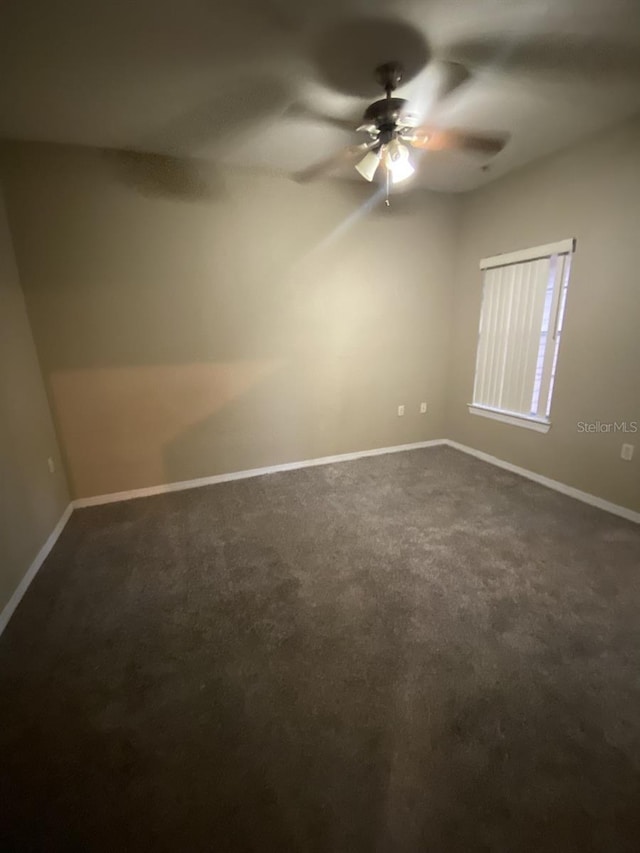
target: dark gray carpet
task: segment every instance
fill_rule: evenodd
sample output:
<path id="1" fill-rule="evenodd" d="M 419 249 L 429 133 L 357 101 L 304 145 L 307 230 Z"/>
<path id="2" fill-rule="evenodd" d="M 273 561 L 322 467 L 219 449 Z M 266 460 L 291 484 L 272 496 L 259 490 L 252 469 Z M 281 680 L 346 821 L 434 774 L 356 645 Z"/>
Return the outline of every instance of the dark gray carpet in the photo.
<path id="1" fill-rule="evenodd" d="M 1 850 L 13 851 L 284 851 L 347 853 L 358 851 L 476 851 L 613 853 L 640 849 L 640 528 L 449 449 L 438 448 L 319 467 L 76 512 L 0 641 Z"/>

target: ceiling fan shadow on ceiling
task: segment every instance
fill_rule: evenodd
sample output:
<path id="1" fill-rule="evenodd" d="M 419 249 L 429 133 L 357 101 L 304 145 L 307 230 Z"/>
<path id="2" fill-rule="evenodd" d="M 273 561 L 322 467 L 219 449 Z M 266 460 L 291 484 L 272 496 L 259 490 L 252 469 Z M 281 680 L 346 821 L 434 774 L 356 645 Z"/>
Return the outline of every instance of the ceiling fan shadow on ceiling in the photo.
<path id="1" fill-rule="evenodd" d="M 508 133 L 485 134 L 458 129 L 444 129 L 420 123 L 419 116 L 411 111 L 408 100 L 392 96 L 402 78 L 402 65 L 398 62 L 386 62 L 375 69 L 376 78 L 385 91 L 385 97 L 370 104 L 364 112 L 360 125 L 356 127 L 341 120 L 326 119 L 332 123 L 368 136 L 367 140 L 349 146 L 297 173 L 293 176 L 296 181 L 304 183 L 326 175 L 348 164 L 353 164 L 357 172 L 369 182 L 382 175 L 387 187 L 387 203 L 391 186 L 405 181 L 415 173 L 415 165 L 411 162 L 410 149 L 432 152 L 453 150 L 475 152 L 490 157 L 500 152 L 508 141 Z M 467 77 L 466 70 L 462 68 L 461 80 Z"/>

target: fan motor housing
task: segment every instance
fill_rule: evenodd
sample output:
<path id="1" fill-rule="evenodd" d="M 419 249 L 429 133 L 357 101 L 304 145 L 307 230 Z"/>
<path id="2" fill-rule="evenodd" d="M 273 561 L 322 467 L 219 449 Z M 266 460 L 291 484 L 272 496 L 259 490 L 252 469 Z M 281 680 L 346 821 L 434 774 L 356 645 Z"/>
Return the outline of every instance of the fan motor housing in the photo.
<path id="1" fill-rule="evenodd" d="M 392 98 L 381 99 L 371 104 L 366 110 L 363 117 L 363 122 L 374 124 L 381 130 L 394 128 L 401 116 L 405 115 L 408 111 L 408 101 L 403 98 Z"/>

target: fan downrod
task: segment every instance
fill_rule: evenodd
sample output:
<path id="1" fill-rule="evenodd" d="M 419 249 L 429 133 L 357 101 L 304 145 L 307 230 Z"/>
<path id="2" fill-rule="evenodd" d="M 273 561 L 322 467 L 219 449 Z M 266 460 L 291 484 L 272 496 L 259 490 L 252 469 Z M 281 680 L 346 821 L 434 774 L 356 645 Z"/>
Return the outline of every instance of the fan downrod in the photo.
<path id="1" fill-rule="evenodd" d="M 365 126 L 369 125 L 374 127 L 378 136 L 378 140 L 381 144 L 385 144 L 395 137 L 398 121 L 407 112 L 408 102 L 404 99 L 391 96 L 394 91 L 403 79 L 403 65 L 397 61 L 390 61 L 377 66 L 374 71 L 376 80 L 385 90 L 385 97 L 376 101 L 368 106 L 363 115 L 363 121 Z"/>

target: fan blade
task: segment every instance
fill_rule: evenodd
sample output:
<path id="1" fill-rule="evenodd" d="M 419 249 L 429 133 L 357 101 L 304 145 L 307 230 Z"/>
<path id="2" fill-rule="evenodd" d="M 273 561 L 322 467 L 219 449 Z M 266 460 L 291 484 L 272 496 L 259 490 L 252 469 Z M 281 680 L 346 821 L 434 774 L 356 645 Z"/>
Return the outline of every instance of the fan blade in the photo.
<path id="1" fill-rule="evenodd" d="M 113 170 L 114 176 L 128 187 L 144 196 L 166 198 L 183 202 L 209 201 L 218 198 L 224 193 L 222 180 L 218 171 L 208 160 L 183 157 L 178 157 L 127 150 L 116 149 L 103 151 L 103 159 Z"/>
<path id="2" fill-rule="evenodd" d="M 470 80 L 471 74 L 469 70 L 462 63 L 448 60 L 436 60 L 435 64 L 439 77 L 438 94 L 437 96 L 439 101 L 447 97 Z"/>
<path id="3" fill-rule="evenodd" d="M 284 115 L 287 118 L 303 119 L 313 121 L 317 123 L 328 124 L 341 130 L 353 133 L 356 129 L 358 123 L 358 119 L 353 120 L 336 117 L 325 114 L 303 104 L 297 103 L 293 103 L 286 111 Z"/>
<path id="4" fill-rule="evenodd" d="M 412 129 L 411 134 L 404 137 L 406 141 L 415 148 L 428 151 L 439 151 L 456 150 L 469 151 L 492 155 L 499 153 L 504 147 L 508 139 L 508 134 L 480 134 L 457 129 L 442 130 L 426 126 L 422 126 Z"/>
<path id="5" fill-rule="evenodd" d="M 351 145 L 316 163 L 305 169 L 298 172 L 293 175 L 294 180 L 300 183 L 305 183 L 329 173 L 343 165 L 349 164 L 365 154 L 375 146 L 377 142 L 373 141 L 355 145 Z"/>
<path id="6" fill-rule="evenodd" d="M 637 11 L 629 22 L 628 35 L 616 38 L 597 36 L 582 36 L 577 33 L 549 33 L 537 36 L 517 36 L 505 33 L 462 41 L 449 47 L 448 54 L 474 68 L 483 68 L 489 70 L 503 70 L 511 73 L 538 74 L 568 74 L 589 80 L 595 79 L 636 76 L 640 74 L 640 53 L 633 35 L 637 30 Z"/>

